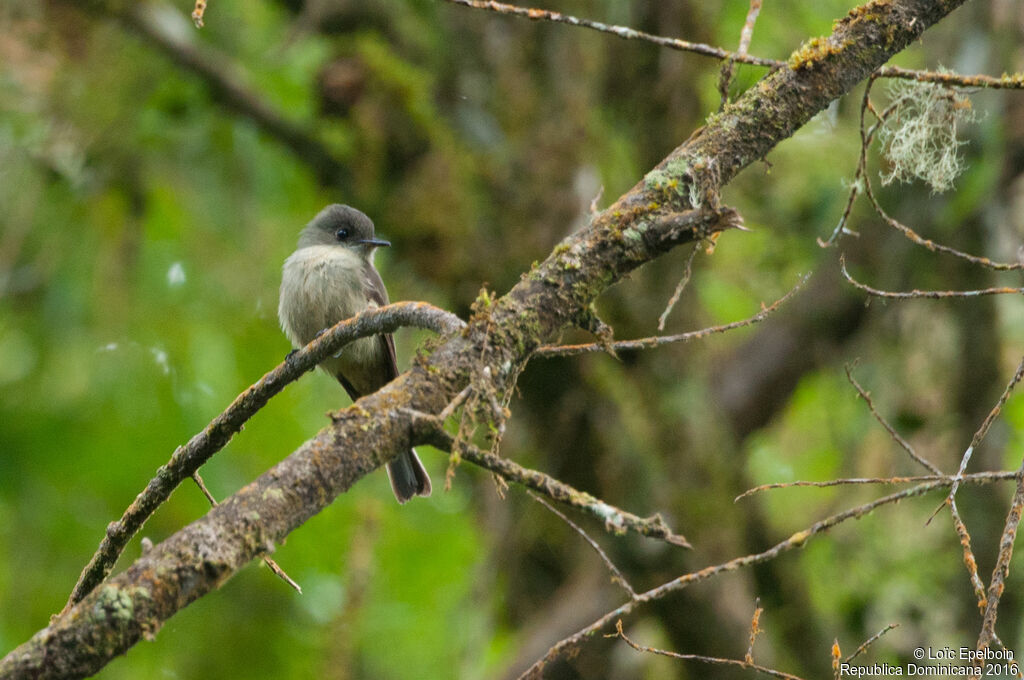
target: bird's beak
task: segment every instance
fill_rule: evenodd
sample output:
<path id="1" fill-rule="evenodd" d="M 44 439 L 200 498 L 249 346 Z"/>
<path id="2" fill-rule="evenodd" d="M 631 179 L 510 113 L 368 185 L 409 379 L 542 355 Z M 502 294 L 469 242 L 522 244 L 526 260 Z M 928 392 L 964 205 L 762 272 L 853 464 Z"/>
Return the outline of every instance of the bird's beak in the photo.
<path id="1" fill-rule="evenodd" d="M 376 247 L 388 247 L 392 244 L 389 241 L 381 239 L 374 238 L 370 239 L 364 239 L 357 242 L 362 245 L 368 245 Z"/>

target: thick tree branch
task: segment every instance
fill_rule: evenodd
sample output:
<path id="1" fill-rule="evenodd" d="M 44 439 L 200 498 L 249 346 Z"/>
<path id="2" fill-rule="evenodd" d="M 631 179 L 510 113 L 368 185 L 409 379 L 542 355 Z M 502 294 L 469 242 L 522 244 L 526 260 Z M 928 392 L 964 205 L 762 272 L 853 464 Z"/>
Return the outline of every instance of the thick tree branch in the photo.
<path id="1" fill-rule="evenodd" d="M 334 422 L 285 460 L 201 518 L 156 547 L 126 571 L 92 593 L 0 662 L 0 677 L 79 677 L 90 674 L 145 636 L 151 636 L 174 612 L 225 582 L 240 567 L 265 552 L 363 476 L 408 448 L 412 440 L 411 410 L 437 415 L 482 369 L 481 356 L 496 381 L 511 380 L 532 351 L 566 327 L 584 320 L 598 295 L 629 272 L 678 245 L 738 224 L 736 212 L 718 208 L 717 191 L 743 168 L 760 158 L 960 4 L 964 0 L 877 0 L 855 10 L 837 23 L 831 37 L 813 41 L 790 59 L 790 65 L 771 74 L 712 119 L 586 228 L 566 238 L 542 264 L 532 270 L 505 296 L 479 309 L 467 328 L 387 386 L 336 415 Z M 803 543 L 807 536 L 795 536 L 775 551 L 732 561 L 726 568 L 738 568 Z M 555 657 L 580 641 L 551 650 Z M 694 575 L 694 581 L 717 572 L 707 569 Z"/>
<path id="2" fill-rule="evenodd" d="M 339 323 L 318 337 L 306 347 L 293 353 L 283 362 L 238 396 L 231 405 L 185 445 L 177 449 L 169 460 L 126 510 L 119 521 L 111 522 L 97 551 L 84 569 L 65 606 L 63 614 L 90 592 L 108 575 L 126 545 L 152 514 L 181 482 L 191 476 L 232 438 L 253 415 L 286 386 L 317 365 L 322 360 L 358 338 L 393 332 L 402 327 L 418 327 L 444 334 L 457 333 L 464 325 L 462 321 L 450 313 L 422 302 L 399 302 L 364 313 Z"/>

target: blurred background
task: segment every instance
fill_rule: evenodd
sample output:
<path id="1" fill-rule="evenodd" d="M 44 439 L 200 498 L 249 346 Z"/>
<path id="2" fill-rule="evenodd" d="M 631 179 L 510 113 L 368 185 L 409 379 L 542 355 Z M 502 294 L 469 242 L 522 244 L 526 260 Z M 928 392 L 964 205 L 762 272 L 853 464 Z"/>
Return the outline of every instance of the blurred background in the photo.
<path id="1" fill-rule="evenodd" d="M 465 316 L 482 286 L 503 294 L 565 235 L 585 224 L 592 199 L 602 208 L 626 190 L 719 107 L 718 62 L 604 34 L 475 11 L 436 0 L 211 0 L 203 30 L 192 27 L 189 2 L 4 0 L 0 19 L 0 651 L 21 644 L 59 610 L 100 538 L 162 462 L 290 350 L 275 318 L 281 265 L 304 224 L 327 202 L 347 202 L 367 212 L 394 246 L 376 259 L 394 300 L 425 300 Z M 645 352 L 533 361 L 521 379 L 502 453 L 641 515 L 660 512 L 696 546 L 691 552 L 633 536 L 614 538 L 576 514 L 639 591 L 702 567 L 769 547 L 821 518 L 889 492 L 879 488 L 787 489 L 732 501 L 751 485 L 799 479 L 923 474 L 877 424 L 844 376 L 846 362 L 899 432 L 946 472 L 953 472 L 972 435 L 1009 380 L 1024 348 L 1024 305 L 1018 297 L 870 304 L 837 276 L 840 251 L 860 279 L 888 289 L 1022 286 L 1020 273 L 1000 275 L 918 248 L 891 230 L 860 200 L 839 248 L 818 248 L 838 223 L 858 159 L 860 86 L 730 183 L 722 200 L 740 209 L 752 232 L 723 234 L 713 255 L 697 255 L 693 278 L 666 325 L 674 333 L 748 317 L 813 272 L 800 294 L 768 322 L 742 331 Z M 441 490 L 446 456 L 420 451 L 436 482 L 433 498 L 397 507 L 382 472 L 367 478 L 291 536 L 274 557 L 306 590 L 300 597 L 257 563 L 173 618 L 152 642 L 142 642 L 98 674 L 102 678 L 513 678 L 556 642 L 624 601 L 598 557 L 567 526 L 516 488 L 501 499 L 488 475 L 462 464 L 448 493 Z M 906 662 L 914 646 L 974 645 L 981 622 L 948 513 L 923 528 L 940 494 L 885 508 L 764 565 L 727 574 L 644 607 L 624 624 L 637 642 L 681 652 L 743 658 L 756 597 L 764 609 L 754 660 L 801 676 L 829 676 L 833 639 L 846 655 L 890 622 L 901 625 L 870 649 L 868 660 Z M 1018 91 L 972 92 L 977 121 L 960 129 L 966 170 L 943 195 L 918 182 L 880 188 L 877 149 L 869 157 L 878 196 L 889 212 L 931 239 L 1010 262 L 1024 237 L 1024 99 Z M 323 414 L 348 402 L 334 381 L 312 373 L 274 399 L 202 472 L 214 495 L 225 498 L 328 424 Z M 1024 9 L 1009 0 L 970 3 L 895 60 L 898 65 L 997 74 L 1022 68 Z M 735 50 L 747 11 L 747 0 L 551 0 L 544 7 Z M 687 260 L 682 248 L 643 268 L 597 301 L 619 339 L 651 335 Z M 620 641 L 598 639 L 550 671 L 555 678 L 735 678 L 751 674 L 636 653 Z M 767 2 L 753 32 L 752 55 L 784 59 L 810 37 L 827 34 L 853 2 Z M 958 496 L 984 579 L 989 579 L 1013 486 L 963 487 Z M 969 469 L 1017 469 L 1024 449 L 1024 397 L 1012 398 Z M 141 532 L 156 543 L 207 511 L 206 500 L 185 483 Z M 1007 646 L 1023 650 L 1021 569 L 1014 569 L 1001 605 L 998 632 Z M 738 65 L 729 93 L 735 97 L 758 80 L 766 69 Z M 396 335 L 400 367 L 427 336 L 406 330 Z M 136 538 L 118 569 L 140 554 Z M 879 82 L 872 94 L 884 104 L 887 83 Z"/>

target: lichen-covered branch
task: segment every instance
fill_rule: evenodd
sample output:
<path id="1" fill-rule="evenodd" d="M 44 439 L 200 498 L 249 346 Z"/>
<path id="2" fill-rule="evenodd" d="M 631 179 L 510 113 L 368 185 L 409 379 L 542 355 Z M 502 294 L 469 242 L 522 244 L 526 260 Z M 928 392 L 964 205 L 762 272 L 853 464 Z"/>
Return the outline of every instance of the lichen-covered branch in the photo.
<path id="1" fill-rule="evenodd" d="M 436 448 L 454 453 L 462 459 L 491 471 L 509 482 L 519 484 L 560 503 L 574 507 L 602 521 L 607 531 L 616 534 L 622 534 L 631 531 L 647 537 L 659 539 L 678 546 L 691 547 L 683 535 L 673 532 L 660 515 L 644 518 L 610 505 L 586 492 L 580 491 L 544 473 L 526 468 L 508 459 L 482 450 L 464 441 L 455 439 L 442 428 L 442 420 L 414 414 L 416 431 L 414 443 L 431 445 Z"/>
<path id="2" fill-rule="evenodd" d="M 196 521 L 154 547 L 122 573 L 98 587 L 45 628 L 0 661 L 0 678 L 81 678 L 91 675 L 142 638 L 152 638 L 170 616 L 196 599 L 220 586 L 249 561 L 268 553 L 291 532 L 357 481 L 400 451 L 395 446 L 381 451 L 381 422 L 359 409 L 348 409 L 335 427 L 306 443 L 293 454 Z"/>
<path id="3" fill-rule="evenodd" d="M 402 327 L 420 327 L 442 334 L 456 333 L 465 324 L 450 313 L 422 302 L 399 302 L 364 313 L 339 323 L 304 348 L 292 354 L 283 362 L 238 396 L 231 405 L 185 445 L 177 449 L 169 460 L 130 505 L 119 520 L 111 523 L 97 551 L 84 569 L 62 613 L 66 612 L 99 584 L 107 576 L 126 545 L 152 514 L 181 482 L 191 476 L 241 429 L 245 422 L 286 386 L 317 365 L 321 361 L 355 339 L 394 331 Z"/>

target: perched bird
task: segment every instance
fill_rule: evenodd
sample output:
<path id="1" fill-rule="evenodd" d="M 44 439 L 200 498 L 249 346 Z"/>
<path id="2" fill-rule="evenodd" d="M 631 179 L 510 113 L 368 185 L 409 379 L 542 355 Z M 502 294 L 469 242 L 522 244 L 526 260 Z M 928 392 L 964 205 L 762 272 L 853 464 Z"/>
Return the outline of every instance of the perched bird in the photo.
<path id="1" fill-rule="evenodd" d="M 373 223 L 365 214 L 347 205 L 333 204 L 323 209 L 301 232 L 296 251 L 284 262 L 278 312 L 281 326 L 295 348 L 302 348 L 326 329 L 367 309 L 389 304 L 388 295 L 383 282 L 372 261 L 377 247 L 390 246 L 389 242 L 376 237 Z M 382 387 L 398 375 L 394 342 L 390 333 L 359 339 L 347 345 L 336 355 L 323 360 L 319 366 L 339 381 L 353 401 Z M 398 501 L 403 504 L 415 495 L 429 496 L 432 490 L 429 476 L 414 451 L 410 449 L 388 463 L 387 468 L 393 491 Z"/>

